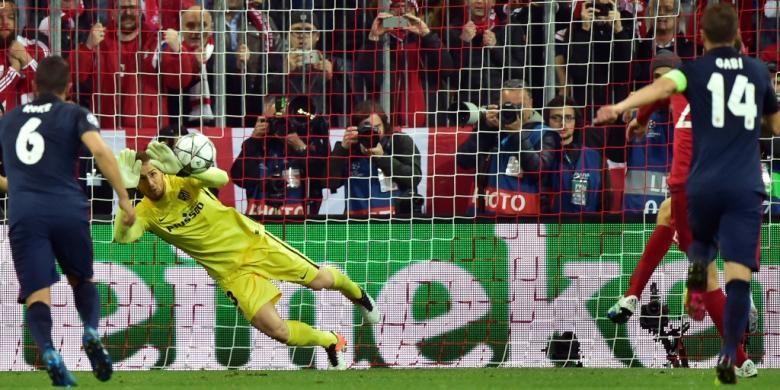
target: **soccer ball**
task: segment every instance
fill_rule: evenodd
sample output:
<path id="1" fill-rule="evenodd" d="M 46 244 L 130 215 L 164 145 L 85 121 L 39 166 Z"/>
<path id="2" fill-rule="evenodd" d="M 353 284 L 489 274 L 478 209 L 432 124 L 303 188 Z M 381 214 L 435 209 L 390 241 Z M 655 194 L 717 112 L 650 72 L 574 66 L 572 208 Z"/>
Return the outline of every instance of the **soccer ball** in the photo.
<path id="1" fill-rule="evenodd" d="M 180 138 L 175 144 L 173 152 L 181 163 L 185 172 L 192 174 L 200 173 L 205 171 L 213 165 L 216 158 L 216 151 L 212 142 L 204 135 L 197 133 L 190 133 Z"/>

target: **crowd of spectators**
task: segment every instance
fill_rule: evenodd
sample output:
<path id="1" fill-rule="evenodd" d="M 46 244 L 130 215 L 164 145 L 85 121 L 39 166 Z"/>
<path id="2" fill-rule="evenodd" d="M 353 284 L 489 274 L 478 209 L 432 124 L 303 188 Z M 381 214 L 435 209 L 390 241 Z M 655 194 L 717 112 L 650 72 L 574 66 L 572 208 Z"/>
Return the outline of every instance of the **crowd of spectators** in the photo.
<path id="1" fill-rule="evenodd" d="M 665 177 L 670 169 L 673 131 L 669 111 L 656 111 L 644 138 L 626 140 L 623 127 L 597 128 L 588 125 L 595 108 L 620 100 L 686 60 L 702 54 L 697 25 L 708 0 L 324 0 L 226 0 L 224 11 L 216 11 L 213 0 L 62 0 L 60 22 L 54 23 L 46 0 L 6 0 L 0 11 L 0 103 L 5 111 L 30 100 L 34 92 L 31 81 L 39 61 L 57 47 L 70 63 L 73 80 L 72 101 L 94 111 L 104 129 L 161 129 L 161 135 L 210 125 L 253 129 L 230 169 L 234 183 L 246 191 L 249 215 L 316 215 L 326 194 L 344 187 L 346 215 L 425 214 L 421 155 L 414 141 L 398 129 L 455 127 L 464 134 L 454 159 L 455 171 L 474 174 L 473 200 L 464 215 L 598 215 L 605 212 L 653 214 L 667 193 Z M 739 10 L 744 54 L 760 57 L 774 73 L 780 58 L 777 1 L 734 1 Z M 475 124 L 462 126 L 449 111 L 467 101 L 480 108 Z M 81 175 L 98 175 L 87 158 Z M 766 142 L 767 159 L 779 149 Z M 780 172 L 780 164 L 769 164 L 766 170 Z"/>

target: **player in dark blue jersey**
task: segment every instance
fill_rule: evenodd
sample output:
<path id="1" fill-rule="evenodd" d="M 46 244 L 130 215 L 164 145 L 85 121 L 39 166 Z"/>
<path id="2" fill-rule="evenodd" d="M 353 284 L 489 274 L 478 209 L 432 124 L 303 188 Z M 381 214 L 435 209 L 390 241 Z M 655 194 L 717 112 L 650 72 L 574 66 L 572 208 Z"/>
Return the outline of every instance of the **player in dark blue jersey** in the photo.
<path id="1" fill-rule="evenodd" d="M 720 383 L 735 383 L 734 361 L 737 345 L 744 336 L 750 305 L 750 273 L 758 270 L 759 239 L 762 217 L 761 204 L 766 195 L 761 175 L 759 144 L 760 127 L 763 119 L 776 135 L 780 135 L 780 116 L 774 90 L 769 81 L 766 66 L 757 60 L 741 56 L 733 47 L 737 34 L 737 13 L 731 5 L 722 3 L 708 7 L 702 19 L 702 33 L 706 54 L 698 59 L 687 63 L 618 104 L 600 108 L 596 122 L 612 122 L 622 112 L 683 92 L 690 103 L 693 133 L 693 157 L 687 185 L 689 220 L 693 241 L 688 251 L 690 263 L 687 285 L 688 289 L 687 305 L 690 316 L 699 319 L 704 309 L 702 296 L 707 291 L 718 288 L 717 269 L 713 261 L 719 249 L 725 262 L 727 300 L 723 344 L 717 368 Z"/>
<path id="2" fill-rule="evenodd" d="M 84 324 L 83 345 L 96 377 L 103 382 L 111 378 L 113 362 L 102 344 L 97 329 L 100 316 L 100 301 L 93 277 L 92 247 L 89 224 L 89 204 L 77 180 L 79 147 L 83 142 L 93 155 L 100 169 L 118 194 L 120 208 L 127 214 L 122 223 L 133 225 L 135 215 L 113 153 L 100 137 L 97 119 L 86 110 L 74 104 L 63 102 L 71 86 L 69 67 L 61 57 L 53 56 L 44 59 L 39 63 L 34 83 L 38 95 L 33 102 L 16 108 L 0 120 L 0 145 L 8 181 L 8 200 L 9 237 L 14 264 L 20 287 L 19 302 L 26 305 L 26 319 L 31 334 L 42 355 L 43 362 L 55 386 L 73 386 L 77 384 L 65 366 L 60 355 L 54 348 L 51 332 L 52 324 L 50 286 L 60 279 L 55 267 L 55 257 L 73 290 L 75 306 Z"/>

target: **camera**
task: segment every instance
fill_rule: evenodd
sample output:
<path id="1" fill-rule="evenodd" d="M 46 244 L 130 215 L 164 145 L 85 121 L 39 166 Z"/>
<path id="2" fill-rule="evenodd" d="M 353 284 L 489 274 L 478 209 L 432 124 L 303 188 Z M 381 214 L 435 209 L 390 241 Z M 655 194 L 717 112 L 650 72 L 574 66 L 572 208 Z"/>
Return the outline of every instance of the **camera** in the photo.
<path id="1" fill-rule="evenodd" d="M 640 327 L 654 336 L 654 341 L 662 344 L 667 354 L 667 367 L 680 367 L 685 368 L 689 367 L 687 351 L 683 341 L 685 333 L 690 329 L 690 323 L 682 321 L 679 327 L 670 326 L 669 310 L 668 305 L 662 303 L 657 284 L 655 282 L 650 285 L 650 302 L 641 306 L 641 316 L 639 320 Z"/>
<path id="2" fill-rule="evenodd" d="M 318 51 L 314 50 L 309 50 L 311 51 L 304 51 L 300 52 L 301 55 L 303 59 L 303 64 L 306 65 L 311 65 L 320 63 L 321 61 L 320 55 Z"/>
<path id="3" fill-rule="evenodd" d="M 358 143 L 367 149 L 373 148 L 380 142 L 381 136 L 378 126 L 373 126 L 367 122 L 363 122 L 358 128 Z"/>
<path id="4" fill-rule="evenodd" d="M 594 13 L 594 19 L 599 17 L 604 18 L 608 17 L 613 8 L 612 4 L 608 3 L 600 3 L 596 1 L 592 3 L 586 3 L 584 8 L 595 8 Z"/>
<path id="5" fill-rule="evenodd" d="M 297 133 L 300 135 L 308 134 L 309 123 L 319 117 L 313 113 L 312 100 L 305 96 L 297 96 L 289 100 L 284 97 L 277 98 L 275 103 L 276 107 L 276 115 L 268 120 L 269 124 L 268 134 L 273 137 L 283 137 L 290 133 Z"/>
<path id="6" fill-rule="evenodd" d="M 583 367 L 580 352 L 580 343 L 575 333 L 571 331 L 566 331 L 561 334 L 556 331 L 548 340 L 547 346 L 541 351 L 546 353 L 547 358 L 551 360 L 556 367 Z"/>
<path id="7" fill-rule="evenodd" d="M 276 158 L 270 160 L 266 168 L 266 176 L 264 182 L 264 190 L 266 203 L 272 207 L 281 207 L 284 203 L 287 193 L 287 183 L 284 177 L 284 165 L 281 159 Z"/>
<path id="8" fill-rule="evenodd" d="M 479 122 L 480 116 L 487 112 L 487 107 L 482 107 L 470 102 L 462 102 L 449 107 L 451 112 L 449 120 L 459 126 L 469 125 L 473 125 Z M 520 117 L 522 108 L 514 104 L 509 103 L 505 103 L 499 107 L 499 114 L 501 127 L 505 127 L 517 121 Z"/>
<path id="9" fill-rule="evenodd" d="M 611 4 L 607 3 L 596 3 L 595 6 L 596 12 L 595 10 L 594 16 L 597 17 L 608 17 L 610 12 L 613 10 L 613 6 Z"/>
<path id="10" fill-rule="evenodd" d="M 640 327 L 654 334 L 659 334 L 662 330 L 666 328 L 669 322 L 669 310 L 668 305 L 661 303 L 661 299 L 658 290 L 657 286 L 654 282 L 651 286 L 650 302 L 641 306 Z"/>
<path id="11" fill-rule="evenodd" d="M 409 22 L 408 19 L 402 16 L 392 16 L 394 17 L 389 17 L 382 19 L 382 27 L 386 29 L 391 29 L 404 28 L 409 26 Z"/>

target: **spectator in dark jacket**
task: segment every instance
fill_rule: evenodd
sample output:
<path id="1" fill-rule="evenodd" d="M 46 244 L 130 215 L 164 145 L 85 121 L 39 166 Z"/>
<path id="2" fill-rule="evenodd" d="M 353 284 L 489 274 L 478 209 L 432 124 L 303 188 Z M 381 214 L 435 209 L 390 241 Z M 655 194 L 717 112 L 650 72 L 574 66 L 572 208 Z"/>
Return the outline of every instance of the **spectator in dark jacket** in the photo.
<path id="1" fill-rule="evenodd" d="M 381 94 L 390 94 L 391 100 L 390 110 L 395 125 L 410 127 L 426 125 L 426 111 L 434 111 L 437 105 L 435 92 L 449 83 L 450 73 L 454 67 L 450 53 L 444 49 L 440 37 L 428 27 L 424 21 L 417 16 L 416 2 L 411 0 L 391 0 L 392 13 L 380 12 L 373 22 L 364 47 L 357 56 L 355 64 L 355 85 L 357 93 L 365 91 L 372 100 L 380 100 Z M 383 19 L 400 16 L 408 22 L 408 26 L 403 28 L 383 28 Z M 383 91 L 383 83 L 385 75 L 385 43 L 389 48 L 390 63 L 389 67 L 390 91 Z"/>
<path id="2" fill-rule="evenodd" d="M 529 2 L 525 0 L 509 0 L 503 11 L 507 14 L 506 27 L 506 40 L 503 79 L 519 79 L 527 81 L 536 108 L 540 108 L 544 102 L 544 91 L 547 81 L 546 69 L 547 65 L 547 39 L 546 8 L 544 2 Z M 557 3 L 559 10 L 556 16 L 566 14 L 566 9 L 570 14 L 570 7 L 566 7 L 567 3 Z M 556 25 L 556 31 L 560 29 Z"/>
<path id="3" fill-rule="evenodd" d="M 581 102 L 588 106 L 596 107 L 621 100 L 627 96 L 629 91 L 629 75 L 632 46 L 633 25 L 630 21 L 634 17 L 627 12 L 619 10 L 613 0 L 596 0 L 595 2 L 585 1 L 578 1 L 573 9 L 574 20 L 566 32 L 557 35 L 558 42 L 568 42 L 568 49 L 562 62 L 565 63 L 565 71 L 562 75 L 572 90 L 574 101 Z"/>
<path id="4" fill-rule="evenodd" d="M 542 172 L 549 171 L 554 167 L 555 159 L 554 151 L 558 148 L 558 135 L 546 127 L 541 116 L 533 108 L 533 102 L 523 80 L 513 79 L 505 82 L 501 92 L 501 99 L 495 105 L 491 105 L 481 118 L 478 126 L 465 142 L 457 150 L 457 163 L 460 168 L 477 171 L 475 206 L 470 210 L 468 214 L 509 215 L 537 215 L 541 210 Z M 513 123 L 507 123 L 508 119 L 502 119 L 503 114 L 518 118 Z"/>
<path id="5" fill-rule="evenodd" d="M 297 96 L 307 96 L 313 99 L 317 112 L 325 115 L 345 114 L 349 106 L 345 100 L 344 90 L 351 91 L 348 63 L 340 58 L 329 58 L 324 51 L 316 49 L 321 37 L 320 24 L 315 13 L 310 11 L 292 11 L 290 15 L 290 27 L 288 36 L 280 46 L 281 53 L 272 56 L 272 62 L 281 68 L 278 72 L 268 76 L 269 82 L 269 93 L 290 98 Z"/>
<path id="6" fill-rule="evenodd" d="M 420 213 L 422 208 L 422 200 L 418 195 L 418 186 L 422 180 L 421 161 L 420 154 L 411 137 L 402 133 L 393 133 L 388 116 L 377 102 L 367 101 L 357 105 L 352 115 L 352 125 L 346 129 L 342 140 L 336 143 L 331 154 L 330 164 L 329 187 L 333 192 L 344 184 L 346 195 L 346 214 L 352 216 L 383 215 L 411 215 Z"/>
<path id="7" fill-rule="evenodd" d="M 596 214 L 602 210 L 602 195 L 605 187 L 604 181 L 602 157 L 598 150 L 585 146 L 583 134 L 581 114 L 573 100 L 558 95 L 545 105 L 544 115 L 545 121 L 550 128 L 558 131 L 560 139 L 560 148 L 555 151 L 556 156 L 555 167 L 552 171 L 548 173 L 545 181 L 549 186 L 551 201 L 548 205 L 552 213 L 571 214 L 578 214 L 587 213 Z"/>
<path id="8" fill-rule="evenodd" d="M 226 94 L 225 101 L 226 125 L 232 127 L 252 126 L 252 123 L 245 123 L 245 119 L 253 119 L 260 115 L 262 110 L 262 97 L 268 93 L 266 76 L 269 72 L 269 52 L 275 50 L 279 40 L 276 27 L 268 16 L 268 11 L 263 9 L 255 9 L 263 6 L 252 2 L 247 10 L 246 0 L 227 0 L 228 9 L 225 15 L 226 24 L 224 37 L 226 50 L 225 63 L 226 73 L 225 82 Z"/>
<path id="9" fill-rule="evenodd" d="M 493 8 L 495 4 L 495 0 L 467 0 L 461 12 L 456 12 L 450 20 L 449 37 L 447 44 L 459 71 L 459 87 L 462 92 L 459 101 L 469 101 L 482 106 L 494 102 L 503 81 L 509 78 L 504 73 L 513 69 L 522 70 L 524 63 L 524 50 L 525 26 L 518 21 L 509 25 L 500 25 Z"/>
<path id="10" fill-rule="evenodd" d="M 636 82 L 634 89 L 638 89 L 654 81 L 649 77 L 651 73 L 650 65 L 653 58 L 662 50 L 667 50 L 673 52 L 681 59 L 690 60 L 698 53 L 694 42 L 686 37 L 680 30 L 678 22 L 680 18 L 680 0 L 654 0 L 649 3 L 648 14 L 648 36 L 638 40 L 636 47 L 636 53 L 632 71 L 633 78 Z"/>
<path id="11" fill-rule="evenodd" d="M 244 213 L 251 215 L 317 215 L 322 199 L 322 194 L 327 174 L 327 161 L 330 150 L 328 139 L 328 124 L 323 117 L 296 118 L 283 114 L 298 108 L 310 111 L 311 101 L 305 98 L 299 97 L 291 101 L 289 107 L 283 107 L 282 100 L 270 96 L 265 99 L 263 116 L 258 117 L 252 135 L 244 141 L 239 155 L 231 166 L 231 177 L 234 183 L 246 190 L 248 206 Z M 277 112 L 277 106 L 284 111 Z"/>

